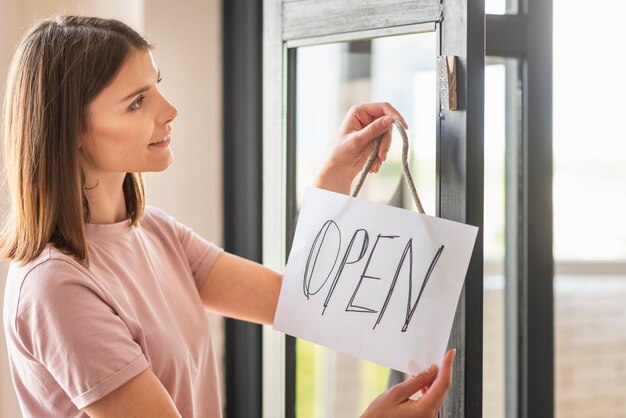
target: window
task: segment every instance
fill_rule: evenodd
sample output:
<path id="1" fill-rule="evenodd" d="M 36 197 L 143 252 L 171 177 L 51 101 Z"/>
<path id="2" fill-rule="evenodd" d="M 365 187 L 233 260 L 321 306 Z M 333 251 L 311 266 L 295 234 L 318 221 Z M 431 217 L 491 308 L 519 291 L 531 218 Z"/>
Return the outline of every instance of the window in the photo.
<path id="1" fill-rule="evenodd" d="M 497 15 L 514 14 L 518 12 L 518 0 L 485 0 L 485 12 L 488 14 Z"/>
<path id="2" fill-rule="evenodd" d="M 485 153 L 484 244 L 484 303 L 483 366 L 483 416 L 491 418 L 511 417 L 512 402 L 511 395 L 516 389 L 512 373 L 510 360 L 516 357 L 517 328 L 506 325 L 515 322 L 517 308 L 515 286 L 519 278 L 514 266 L 518 230 L 511 227 L 511 222 L 516 222 L 515 192 L 518 188 L 517 165 L 519 151 L 520 102 L 519 63 L 518 59 L 489 57 L 485 70 Z"/>
<path id="3" fill-rule="evenodd" d="M 410 163 L 420 197 L 428 214 L 435 214 L 436 180 L 436 86 L 435 73 L 436 39 L 434 32 L 301 47 L 297 48 L 296 91 L 296 131 L 295 152 L 297 208 L 299 208 L 306 189 L 312 182 L 322 165 L 329 142 L 350 106 L 355 103 L 378 101 L 389 101 L 405 116 L 410 127 L 411 156 Z M 390 371 L 384 367 L 357 359 L 299 339 L 296 342 L 296 416 L 300 418 L 354 417 L 362 413 L 372 400 L 386 389 L 390 378 Z M 405 192 L 401 164 L 401 138 L 394 135 L 389 156 L 379 173 L 369 176 L 359 195 L 367 200 L 391 204 L 415 210 L 409 194 Z"/>

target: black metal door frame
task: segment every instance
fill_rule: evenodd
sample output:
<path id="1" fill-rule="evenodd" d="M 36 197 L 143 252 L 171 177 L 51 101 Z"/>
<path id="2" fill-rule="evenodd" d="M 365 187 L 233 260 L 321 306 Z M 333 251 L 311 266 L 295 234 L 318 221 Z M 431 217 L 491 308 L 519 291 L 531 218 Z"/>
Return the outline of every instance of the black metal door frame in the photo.
<path id="1" fill-rule="evenodd" d="M 262 2 L 242 0 L 224 0 L 222 4 L 223 18 L 223 124 L 224 245 L 226 251 L 257 262 L 262 262 L 262 104 Z M 226 318 L 225 323 L 225 379 L 226 385 L 225 416 L 232 418 L 260 418 L 262 414 L 262 326 Z"/>

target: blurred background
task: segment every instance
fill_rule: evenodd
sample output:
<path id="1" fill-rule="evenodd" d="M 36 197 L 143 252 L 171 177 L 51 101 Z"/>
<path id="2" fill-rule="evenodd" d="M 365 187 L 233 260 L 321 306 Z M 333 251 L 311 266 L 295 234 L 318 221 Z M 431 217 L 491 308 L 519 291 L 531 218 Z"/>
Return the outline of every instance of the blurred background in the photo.
<path id="1" fill-rule="evenodd" d="M 626 417 L 626 168 L 626 134 L 619 126 L 623 118 L 626 87 L 620 76 L 626 64 L 624 50 L 626 5 L 621 0 L 596 0 L 593 9 L 605 11 L 595 26 L 589 25 L 589 1 L 553 0 L 553 177 L 544 180 L 553 183 L 554 263 L 554 319 L 554 343 L 555 417 L 563 418 Z M 145 34 L 156 47 L 154 54 L 163 76 L 162 91 L 179 110 L 172 139 L 175 164 L 164 173 L 147 175 L 148 202 L 166 210 L 220 246 L 225 244 L 224 177 L 231 167 L 224 167 L 224 103 L 228 103 L 230 85 L 226 83 L 223 34 L 242 29 L 223 19 L 225 4 L 218 0 L 187 0 L 177 3 L 155 0 L 64 1 L 50 0 L 0 0 L 0 76 L 3 80 L 17 40 L 35 18 L 61 12 L 117 17 Z M 435 71 L 436 41 L 434 32 L 357 41 L 298 47 L 297 81 L 296 186 L 298 204 L 322 162 L 327 145 L 349 106 L 360 101 L 389 101 L 404 114 L 410 126 L 411 166 L 426 212 L 434 215 L 436 186 L 436 104 Z M 507 407 L 505 290 L 507 157 L 506 150 L 512 119 L 521 114 L 515 83 L 521 70 L 517 59 L 487 57 L 485 72 L 485 163 L 483 416 L 487 418 L 513 418 Z M 388 386 L 390 370 L 300 340 L 296 341 L 296 409 L 298 418 L 352 418 L 361 413 L 370 401 Z M 370 176 L 359 196 L 412 209 L 412 203 L 402 191 L 399 137 L 395 137 L 388 160 L 377 176 Z M 4 340 L 0 346 L 0 417 L 20 417 L 9 374 Z M 486 13 L 500 15 L 518 12 L 514 1 L 486 0 Z M 223 367 L 224 335 L 221 318 L 210 316 L 219 335 L 214 336 Z M 0 277 L 5 277 L 6 264 L 0 264 Z M 260 107 L 247 110 L 261 114 Z"/>

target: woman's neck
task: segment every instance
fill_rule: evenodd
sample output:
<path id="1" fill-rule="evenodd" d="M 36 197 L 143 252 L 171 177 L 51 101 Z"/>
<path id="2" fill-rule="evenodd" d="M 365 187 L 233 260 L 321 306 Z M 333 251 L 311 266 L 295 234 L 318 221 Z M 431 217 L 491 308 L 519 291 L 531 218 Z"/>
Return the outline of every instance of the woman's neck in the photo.
<path id="1" fill-rule="evenodd" d="M 126 173 L 108 173 L 105 175 L 98 175 L 96 180 L 92 180 L 93 176 L 86 176 L 86 193 L 89 206 L 89 218 L 88 223 L 95 224 L 110 224 L 125 221 L 128 217 L 123 190 L 123 183 Z"/>

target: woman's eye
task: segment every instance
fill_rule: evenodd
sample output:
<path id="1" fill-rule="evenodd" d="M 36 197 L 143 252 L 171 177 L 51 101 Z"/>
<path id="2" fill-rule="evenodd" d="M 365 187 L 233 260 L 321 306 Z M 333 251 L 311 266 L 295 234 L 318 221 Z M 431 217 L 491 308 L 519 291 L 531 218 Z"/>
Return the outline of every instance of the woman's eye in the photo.
<path id="1" fill-rule="evenodd" d="M 139 109 L 141 106 L 143 102 L 144 98 L 144 96 L 140 96 L 129 106 L 129 110 L 133 111 Z"/>

